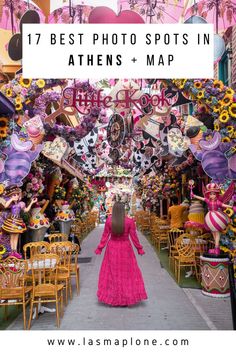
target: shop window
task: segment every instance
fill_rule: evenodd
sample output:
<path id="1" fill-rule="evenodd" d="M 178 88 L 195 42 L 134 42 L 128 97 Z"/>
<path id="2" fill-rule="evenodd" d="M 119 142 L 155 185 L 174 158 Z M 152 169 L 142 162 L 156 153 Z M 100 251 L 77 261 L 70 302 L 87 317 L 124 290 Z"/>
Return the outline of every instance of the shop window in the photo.
<path id="1" fill-rule="evenodd" d="M 228 59 L 227 52 L 225 52 L 221 59 L 219 63 L 219 78 L 226 86 L 229 85 L 229 63 Z"/>

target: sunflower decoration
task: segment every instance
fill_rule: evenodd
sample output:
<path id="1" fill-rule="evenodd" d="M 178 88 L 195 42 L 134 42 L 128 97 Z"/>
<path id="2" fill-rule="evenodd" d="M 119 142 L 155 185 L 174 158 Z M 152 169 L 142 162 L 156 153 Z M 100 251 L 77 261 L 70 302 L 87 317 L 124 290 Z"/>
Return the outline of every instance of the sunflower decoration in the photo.
<path id="1" fill-rule="evenodd" d="M 227 247 L 223 246 L 220 246 L 220 250 L 225 253 L 228 253 L 230 251 Z"/>
<path id="2" fill-rule="evenodd" d="M 224 214 L 225 212 L 230 219 L 233 215 L 234 213 L 234 212 L 232 208 L 227 208 L 224 210 Z"/>
<path id="3" fill-rule="evenodd" d="M 5 187 L 1 182 L 0 187 L 0 195 L 2 195 L 4 193 Z"/>
<path id="4" fill-rule="evenodd" d="M 233 95 L 226 94 L 221 101 L 222 105 L 226 107 L 230 105 L 233 101 Z"/>
<path id="5" fill-rule="evenodd" d="M 220 140 L 223 142 L 230 142 L 230 138 L 228 137 L 224 137 Z"/>
<path id="6" fill-rule="evenodd" d="M 236 103 L 232 103 L 229 107 L 228 111 L 229 109 L 229 115 L 230 113 L 231 117 L 236 118 Z"/>
<path id="7" fill-rule="evenodd" d="M 27 99 L 25 102 L 26 106 L 27 105 L 32 101 L 29 99 Z"/>
<path id="8" fill-rule="evenodd" d="M 213 110 L 215 113 L 219 113 L 222 108 L 222 106 L 220 102 L 219 101 L 216 105 L 215 103 Z"/>
<path id="9" fill-rule="evenodd" d="M 180 79 L 179 88 L 179 89 L 183 89 L 187 81 L 186 79 L 182 79 L 181 81 Z"/>
<path id="10" fill-rule="evenodd" d="M 213 85 L 214 88 L 219 88 L 217 89 L 223 90 L 224 86 L 223 82 L 219 80 L 214 80 Z"/>
<path id="11" fill-rule="evenodd" d="M 197 94 L 197 98 L 200 99 L 202 99 L 204 96 L 204 90 L 199 90 Z"/>
<path id="12" fill-rule="evenodd" d="M 233 219 L 233 224 L 231 224 L 229 225 L 229 229 L 235 233 L 236 233 L 236 226 L 232 225 L 235 224 Z M 234 217 L 234 219 L 235 219 L 235 218 Z"/>
<path id="13" fill-rule="evenodd" d="M 18 111 L 22 110 L 23 106 L 22 103 L 17 103 L 15 106 L 16 111 Z"/>
<path id="14" fill-rule="evenodd" d="M 234 91 L 232 88 L 227 88 L 225 92 L 227 95 L 234 95 L 235 92 Z"/>
<path id="15" fill-rule="evenodd" d="M 214 129 L 215 131 L 219 131 L 220 130 L 220 126 L 218 122 L 215 122 L 214 125 Z"/>
<path id="16" fill-rule="evenodd" d="M 0 117 L 0 138 L 4 138 L 7 137 L 8 125 L 8 119 L 5 117 Z"/>
<path id="17" fill-rule="evenodd" d="M 38 79 L 36 82 L 36 84 L 38 87 L 39 88 L 44 88 L 45 84 L 45 81 L 42 79 Z"/>
<path id="18" fill-rule="evenodd" d="M 21 96 L 18 95 L 15 99 L 15 104 L 21 104 L 22 102 L 22 100 Z"/>
<path id="19" fill-rule="evenodd" d="M 11 88 L 8 88 L 6 91 L 6 97 L 12 97 L 12 94 L 13 92 Z"/>
<path id="20" fill-rule="evenodd" d="M 222 123 L 224 123 L 228 122 L 230 118 L 229 114 L 227 110 L 223 110 L 220 115 L 219 117 L 219 121 Z"/>
<path id="21" fill-rule="evenodd" d="M 210 97 L 206 99 L 206 104 L 211 105 L 212 103 L 212 97 Z"/>
<path id="22" fill-rule="evenodd" d="M 234 127 L 231 125 L 230 125 L 226 127 L 227 132 L 230 137 L 233 138 L 235 131 L 234 132 Z"/>
<path id="23" fill-rule="evenodd" d="M 202 87 L 202 82 L 200 81 L 195 81 L 194 83 L 194 87 L 198 89 L 201 89 Z"/>
<path id="24" fill-rule="evenodd" d="M 21 77 L 19 81 L 19 83 L 22 87 L 27 88 L 29 88 L 31 85 L 32 79 L 26 79 L 22 77 Z"/>
<path id="25" fill-rule="evenodd" d="M 6 249 L 4 245 L 0 244 L 0 254 L 3 255 L 6 251 Z"/>
<path id="26" fill-rule="evenodd" d="M 187 81 L 187 79 L 176 79 L 174 81 L 173 79 L 173 83 L 180 89 L 183 89 Z"/>

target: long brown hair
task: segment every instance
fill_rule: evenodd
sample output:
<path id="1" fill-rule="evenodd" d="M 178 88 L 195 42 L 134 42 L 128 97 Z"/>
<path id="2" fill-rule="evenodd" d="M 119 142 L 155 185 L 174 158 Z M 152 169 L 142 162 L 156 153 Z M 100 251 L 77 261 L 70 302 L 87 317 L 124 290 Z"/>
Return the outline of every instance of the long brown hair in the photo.
<path id="1" fill-rule="evenodd" d="M 115 203 L 112 210 L 112 233 L 116 235 L 121 235 L 124 231 L 125 212 L 125 208 L 123 203 L 119 202 L 115 202 Z"/>

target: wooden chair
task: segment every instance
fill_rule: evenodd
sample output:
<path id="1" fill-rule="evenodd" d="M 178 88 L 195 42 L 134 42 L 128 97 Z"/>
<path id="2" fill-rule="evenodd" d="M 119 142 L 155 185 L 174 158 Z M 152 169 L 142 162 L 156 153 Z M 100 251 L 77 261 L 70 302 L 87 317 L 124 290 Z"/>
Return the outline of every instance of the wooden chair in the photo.
<path id="1" fill-rule="evenodd" d="M 32 286 L 26 286 L 25 282 L 25 278 L 27 271 L 28 266 L 26 261 L 15 258 L 10 256 L 4 260 L 0 260 L 0 306 L 5 307 L 5 309 L 9 306 L 22 305 L 23 311 L 23 315 L 24 329 L 26 329 L 26 307 L 30 300 L 30 295 L 32 290 Z"/>
<path id="2" fill-rule="evenodd" d="M 48 237 L 50 243 L 59 242 L 67 241 L 68 240 L 68 236 L 66 234 L 60 233 L 56 233 L 54 234 L 50 234 Z"/>
<path id="3" fill-rule="evenodd" d="M 80 219 L 76 219 L 76 225 L 79 231 L 79 227 L 80 229 L 80 240 L 81 240 L 86 236 L 88 232 L 87 227 L 87 223 L 86 223 L 84 218 L 83 223 Z"/>
<path id="4" fill-rule="evenodd" d="M 158 252 L 160 252 L 161 248 L 161 245 L 167 245 L 168 243 L 168 232 L 169 230 L 167 229 L 165 230 L 159 230 L 159 234 L 158 234 L 156 243 Z"/>
<path id="5" fill-rule="evenodd" d="M 72 224 L 71 229 L 71 231 L 80 243 L 81 239 L 82 232 L 81 228 L 81 224 L 79 223 L 78 222 L 78 221 L 76 221 Z"/>
<path id="6" fill-rule="evenodd" d="M 44 241 L 41 241 L 37 242 L 32 242 L 28 243 L 23 246 L 24 259 L 30 258 L 34 255 L 36 254 L 47 253 L 49 247 L 49 243 Z"/>
<path id="7" fill-rule="evenodd" d="M 150 222 L 149 218 L 145 218 L 141 220 L 140 227 L 141 232 L 144 233 L 150 231 Z"/>
<path id="8" fill-rule="evenodd" d="M 152 244 L 156 247 L 157 247 L 158 239 L 160 235 L 160 232 L 159 225 L 155 225 L 151 230 L 151 238 Z"/>
<path id="9" fill-rule="evenodd" d="M 30 310 L 30 316 L 29 320 L 28 329 L 30 329 L 32 320 L 33 310 L 34 305 L 36 305 L 36 313 L 37 313 L 39 305 L 46 303 L 56 303 L 56 319 L 57 327 L 60 327 L 60 309 L 61 311 L 61 316 L 63 313 L 63 284 L 58 284 L 57 277 L 58 268 L 57 267 L 60 261 L 59 257 L 55 254 L 36 254 L 28 261 L 30 270 L 32 274 L 33 284 L 31 303 Z"/>
<path id="10" fill-rule="evenodd" d="M 195 254 L 195 242 L 191 235 L 187 234 L 183 234 L 177 238 L 176 241 L 175 246 L 176 244 L 176 250 L 178 255 L 174 256 L 175 268 L 175 274 L 178 284 L 180 281 L 180 277 L 181 269 L 187 267 L 194 267 L 195 269 L 196 277 L 197 275 L 197 268 Z"/>
<path id="11" fill-rule="evenodd" d="M 176 229 L 178 228 L 174 228 L 170 230 L 169 229 L 168 236 L 168 249 L 169 255 L 168 253 L 169 259 L 169 267 L 170 269 L 173 261 L 174 254 L 175 255 L 177 255 L 177 252 L 175 244 L 177 238 L 182 234 L 184 234 L 184 230 Z"/>
<path id="12" fill-rule="evenodd" d="M 58 255 L 60 261 L 58 266 L 57 273 L 57 282 L 59 283 L 63 283 L 66 294 L 66 305 L 68 302 L 68 292 L 70 295 L 71 300 L 72 298 L 71 273 L 70 271 L 71 269 L 71 262 L 73 247 L 72 243 L 68 241 L 63 241 L 65 242 L 59 242 L 51 243 L 49 249 L 50 254 L 54 254 Z"/>
<path id="13" fill-rule="evenodd" d="M 72 243 L 72 256 L 70 268 L 70 275 L 71 277 L 75 277 L 76 283 L 77 294 L 79 295 L 80 289 L 80 275 L 79 270 L 78 257 L 80 249 L 80 247 L 79 245 L 74 243 L 73 245 Z"/>

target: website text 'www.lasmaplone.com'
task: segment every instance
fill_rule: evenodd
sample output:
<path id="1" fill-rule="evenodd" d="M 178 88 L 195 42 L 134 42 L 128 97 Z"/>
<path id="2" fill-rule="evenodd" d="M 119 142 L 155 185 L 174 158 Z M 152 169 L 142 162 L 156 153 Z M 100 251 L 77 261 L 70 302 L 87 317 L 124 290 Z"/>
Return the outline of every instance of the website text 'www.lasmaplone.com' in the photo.
<path id="1" fill-rule="evenodd" d="M 170 346 L 174 347 L 185 346 L 189 346 L 190 344 L 188 339 L 184 338 L 171 338 L 173 339 L 168 338 L 160 340 L 156 338 L 143 338 L 141 339 L 133 337 L 119 338 L 100 338 L 83 337 L 76 339 L 59 339 L 47 338 L 47 342 L 48 346 L 67 346 L 65 347 L 74 346 L 95 347 L 99 346 L 114 347 L 126 347 L 130 346 L 134 347 L 145 346 L 149 347 L 160 346 Z"/>

